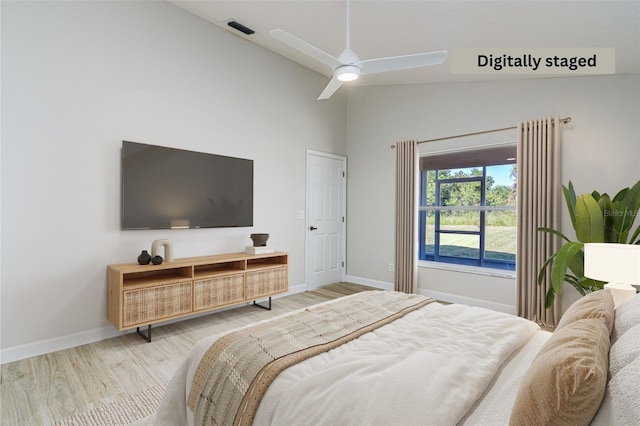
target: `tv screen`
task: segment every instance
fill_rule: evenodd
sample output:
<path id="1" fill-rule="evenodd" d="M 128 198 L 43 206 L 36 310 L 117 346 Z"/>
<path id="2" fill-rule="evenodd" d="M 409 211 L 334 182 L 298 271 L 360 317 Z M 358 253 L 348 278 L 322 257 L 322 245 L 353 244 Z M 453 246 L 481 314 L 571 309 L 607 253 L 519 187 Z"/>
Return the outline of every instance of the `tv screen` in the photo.
<path id="1" fill-rule="evenodd" d="M 122 185 L 122 230 L 147 229 L 195 228 L 241 227 L 253 226 L 253 160 L 203 153 L 126 141 L 123 141 L 121 169 Z"/>

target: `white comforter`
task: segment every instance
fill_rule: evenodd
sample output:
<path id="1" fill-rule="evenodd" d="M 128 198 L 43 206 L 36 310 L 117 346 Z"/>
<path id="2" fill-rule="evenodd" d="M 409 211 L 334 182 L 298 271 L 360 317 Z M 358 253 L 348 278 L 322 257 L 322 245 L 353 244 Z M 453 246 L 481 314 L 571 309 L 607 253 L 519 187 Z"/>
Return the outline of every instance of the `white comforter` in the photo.
<path id="1" fill-rule="evenodd" d="M 454 425 L 460 420 L 482 394 L 500 367 L 510 355 L 528 341 L 539 328 L 536 324 L 518 317 L 480 308 L 432 303 L 394 322 L 331 351 L 312 358 L 285 370 L 269 387 L 256 414 L 255 424 L 286 425 L 390 425 Z M 193 425 L 193 416 L 185 403 L 191 383 L 191 378 L 200 358 L 217 335 L 199 342 L 172 379 L 156 416 L 140 423 L 160 425 Z"/>

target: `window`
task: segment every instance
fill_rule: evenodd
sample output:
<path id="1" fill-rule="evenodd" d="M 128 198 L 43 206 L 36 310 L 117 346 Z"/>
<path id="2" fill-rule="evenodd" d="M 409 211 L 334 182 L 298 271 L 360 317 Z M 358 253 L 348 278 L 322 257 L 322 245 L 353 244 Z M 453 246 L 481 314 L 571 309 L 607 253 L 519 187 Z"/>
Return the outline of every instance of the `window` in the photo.
<path id="1" fill-rule="evenodd" d="M 516 147 L 510 146 L 426 156 L 420 159 L 421 170 L 419 220 L 419 259 L 442 262 L 511 270 L 515 270 L 516 230 L 517 172 L 515 163 Z"/>

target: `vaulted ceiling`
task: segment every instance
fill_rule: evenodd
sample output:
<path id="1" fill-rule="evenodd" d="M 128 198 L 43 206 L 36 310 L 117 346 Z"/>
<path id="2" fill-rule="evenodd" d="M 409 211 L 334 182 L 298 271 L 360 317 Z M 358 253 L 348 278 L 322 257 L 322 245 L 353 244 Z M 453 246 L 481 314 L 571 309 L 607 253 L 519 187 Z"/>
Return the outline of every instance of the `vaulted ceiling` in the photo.
<path id="1" fill-rule="evenodd" d="M 351 47 L 361 59 L 365 59 L 461 48 L 615 48 L 616 74 L 640 74 L 640 1 L 485 1 L 353 0 L 351 6 Z M 313 61 L 270 36 L 269 30 L 282 29 L 336 57 L 344 50 L 346 37 L 346 2 L 342 0 L 289 0 L 285 1 L 263 0 L 240 0 L 226 1 L 204 0 L 169 0 L 175 5 L 237 35 L 320 73 L 330 78 L 332 70 Z M 493 72 L 477 75 L 452 73 L 449 59 L 443 64 L 424 68 L 364 76 L 357 83 L 363 85 L 402 84 L 515 78 L 514 76 Z M 254 30 L 254 35 L 244 35 L 226 24 L 232 19 Z"/>

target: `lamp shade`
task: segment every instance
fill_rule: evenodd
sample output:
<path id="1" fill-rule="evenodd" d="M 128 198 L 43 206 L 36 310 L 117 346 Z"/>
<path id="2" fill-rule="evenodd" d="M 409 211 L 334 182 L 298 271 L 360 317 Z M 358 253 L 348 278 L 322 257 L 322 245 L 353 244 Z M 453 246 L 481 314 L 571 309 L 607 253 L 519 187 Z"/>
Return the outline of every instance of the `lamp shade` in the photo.
<path id="1" fill-rule="evenodd" d="M 586 277 L 602 281 L 624 284 L 640 285 L 640 245 L 608 243 L 586 243 L 584 246 L 584 274 Z"/>
<path id="2" fill-rule="evenodd" d="M 636 289 L 630 285 L 640 285 L 640 246 L 636 245 L 608 243 L 585 243 L 584 248 L 584 273 L 585 277 L 609 282 L 603 286 L 612 293 L 615 309 L 636 295 Z"/>

